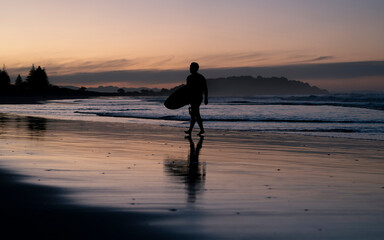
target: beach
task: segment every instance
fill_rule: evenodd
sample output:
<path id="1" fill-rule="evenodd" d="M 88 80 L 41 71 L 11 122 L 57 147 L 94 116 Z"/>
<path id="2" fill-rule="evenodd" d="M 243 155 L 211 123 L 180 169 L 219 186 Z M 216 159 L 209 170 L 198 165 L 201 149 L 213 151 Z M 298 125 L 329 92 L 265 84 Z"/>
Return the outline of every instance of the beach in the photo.
<path id="1" fill-rule="evenodd" d="M 384 239 L 384 141 L 242 131 L 208 129 L 203 139 L 196 136 L 197 131 L 189 138 L 185 138 L 182 128 L 146 124 L 60 120 L 0 114 L 0 167 L 2 219 L 0 239 L 15 239 L 23 237 L 47 239 L 280 239 Z"/>

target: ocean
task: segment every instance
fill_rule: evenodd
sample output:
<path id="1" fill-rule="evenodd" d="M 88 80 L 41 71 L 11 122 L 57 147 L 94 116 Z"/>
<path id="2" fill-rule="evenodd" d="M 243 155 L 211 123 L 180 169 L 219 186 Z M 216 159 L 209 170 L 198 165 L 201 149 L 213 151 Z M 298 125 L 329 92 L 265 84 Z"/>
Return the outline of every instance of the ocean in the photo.
<path id="1" fill-rule="evenodd" d="M 249 131 L 296 134 L 364 139 L 384 140 L 384 94 L 328 94 L 330 95 L 312 96 L 265 96 L 243 97 L 213 97 L 209 99 L 209 105 L 201 105 L 201 113 L 206 129 L 215 129 Z M 189 124 L 188 106 L 177 110 L 169 110 L 164 107 L 163 103 L 166 97 L 99 97 L 101 98 L 56 100 L 38 104 L 0 105 L 0 112 L 46 118 L 131 123 L 141 123 L 184 128 L 188 128 Z"/>

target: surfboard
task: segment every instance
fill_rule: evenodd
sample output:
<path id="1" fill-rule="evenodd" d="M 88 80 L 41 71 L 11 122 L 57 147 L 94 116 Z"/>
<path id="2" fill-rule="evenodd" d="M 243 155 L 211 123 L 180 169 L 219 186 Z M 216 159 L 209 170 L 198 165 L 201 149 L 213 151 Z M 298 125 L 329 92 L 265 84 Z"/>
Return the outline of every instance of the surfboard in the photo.
<path id="1" fill-rule="evenodd" d="M 164 106 L 169 109 L 178 109 L 185 106 L 189 104 L 190 94 L 189 88 L 185 85 L 177 90 L 168 97 L 164 103 Z"/>

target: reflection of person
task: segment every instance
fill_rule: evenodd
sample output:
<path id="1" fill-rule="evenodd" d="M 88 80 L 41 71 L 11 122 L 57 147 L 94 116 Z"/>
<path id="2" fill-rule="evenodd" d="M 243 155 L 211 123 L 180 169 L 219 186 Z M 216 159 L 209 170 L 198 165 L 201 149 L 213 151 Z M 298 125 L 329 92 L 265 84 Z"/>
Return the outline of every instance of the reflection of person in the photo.
<path id="1" fill-rule="evenodd" d="M 181 182 L 185 184 L 187 196 L 187 200 L 190 204 L 196 202 L 197 196 L 198 194 L 203 192 L 205 180 L 206 172 L 205 163 L 201 163 L 199 160 L 199 155 L 203 144 L 204 136 L 200 136 L 199 142 L 195 145 L 190 135 L 184 137 L 189 141 L 190 149 L 188 154 L 187 161 L 179 159 L 165 159 L 165 168 L 168 173 L 172 176 L 176 176 Z"/>
<path id="2" fill-rule="evenodd" d="M 202 184 L 204 182 L 205 178 L 205 169 L 199 162 L 199 157 L 200 151 L 202 147 L 204 136 L 200 136 L 200 139 L 196 147 L 191 137 L 189 136 L 185 138 L 189 139 L 190 145 L 190 150 L 188 158 L 188 172 L 186 176 L 186 181 L 188 189 L 188 202 L 195 202 L 196 197 L 196 193 L 201 190 Z"/>
<path id="3" fill-rule="evenodd" d="M 185 133 L 190 135 L 197 120 L 198 126 L 199 124 L 200 131 L 198 135 L 204 134 L 204 129 L 202 119 L 200 115 L 200 110 L 199 108 L 203 99 L 203 95 L 204 93 L 205 105 L 209 104 L 208 103 L 208 92 L 206 80 L 204 76 L 198 73 L 199 66 L 197 62 L 192 62 L 190 66 L 190 74 L 187 78 L 187 84 L 186 84 L 189 89 L 190 93 L 190 99 L 189 101 L 190 105 L 189 112 L 191 116 L 190 125 L 189 129 Z"/>

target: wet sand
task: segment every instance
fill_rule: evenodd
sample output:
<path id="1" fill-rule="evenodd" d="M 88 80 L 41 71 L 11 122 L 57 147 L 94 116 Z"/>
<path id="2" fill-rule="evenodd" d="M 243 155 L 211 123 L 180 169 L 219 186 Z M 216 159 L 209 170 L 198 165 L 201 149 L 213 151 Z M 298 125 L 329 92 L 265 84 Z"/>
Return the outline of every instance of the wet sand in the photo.
<path id="1" fill-rule="evenodd" d="M 258 239 L 384 239 L 384 142 L 365 140 L 242 132 L 208 130 L 204 139 L 194 136 L 184 139 L 183 129 L 148 125 L 52 120 L 6 115 L 0 115 L 0 201 L 2 209 L 0 239 L 11 239 L 15 236 L 38 237 L 42 239 L 82 239 L 89 238 L 96 239 Z"/>

